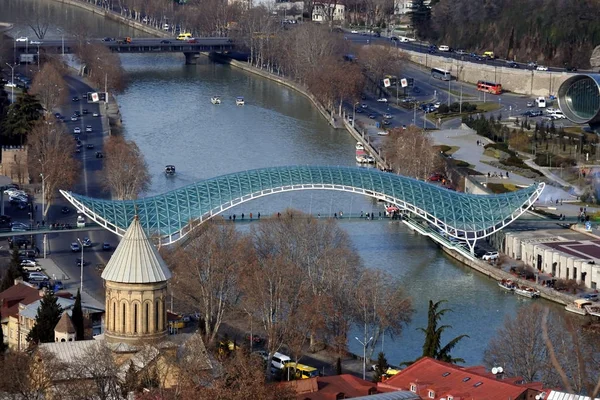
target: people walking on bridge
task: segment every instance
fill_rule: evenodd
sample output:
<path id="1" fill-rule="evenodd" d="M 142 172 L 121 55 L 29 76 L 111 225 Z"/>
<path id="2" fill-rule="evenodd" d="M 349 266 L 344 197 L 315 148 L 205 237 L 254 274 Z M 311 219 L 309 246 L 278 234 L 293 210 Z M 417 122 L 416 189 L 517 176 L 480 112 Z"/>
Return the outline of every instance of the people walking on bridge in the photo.
<path id="1" fill-rule="evenodd" d="M 334 219 L 337 219 L 337 213 L 334 213 Z"/>
<path id="2" fill-rule="evenodd" d="M 244 213 L 242 213 L 241 216 L 241 220 L 245 219 L 244 218 Z"/>
<path id="3" fill-rule="evenodd" d="M 249 215 L 250 219 L 251 221 L 253 217 L 253 215 L 252 211 Z"/>
<path id="4" fill-rule="evenodd" d="M 236 214 L 233 214 L 233 220 L 235 223 L 236 218 Z"/>
<path id="5" fill-rule="evenodd" d="M 258 220 L 260 220 L 261 215 L 259 211 L 259 213 L 257 215 Z"/>

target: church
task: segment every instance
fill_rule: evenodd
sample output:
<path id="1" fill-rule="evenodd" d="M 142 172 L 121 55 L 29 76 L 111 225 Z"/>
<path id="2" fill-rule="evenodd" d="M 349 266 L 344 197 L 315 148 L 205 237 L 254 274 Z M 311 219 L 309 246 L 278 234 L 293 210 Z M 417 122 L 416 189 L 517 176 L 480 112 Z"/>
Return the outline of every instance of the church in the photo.
<path id="1" fill-rule="evenodd" d="M 112 354 L 113 363 L 119 370 L 119 379 L 123 381 L 128 369 L 134 366 L 137 373 L 151 367 L 155 369 L 160 365 L 162 371 L 169 370 L 169 376 L 160 377 L 166 387 L 175 385 L 177 380 L 177 368 L 165 368 L 166 364 L 173 363 L 181 356 L 181 348 L 192 342 L 194 358 L 201 360 L 202 369 L 209 370 L 213 367 L 199 334 L 169 336 L 167 320 L 167 283 L 172 276 L 165 262 L 144 231 L 136 215 L 106 266 L 102 274 L 105 285 L 105 323 L 104 332 L 91 340 L 75 341 L 75 329 L 69 316 L 65 311 L 55 329 L 55 342 L 40 344 L 39 351 L 47 354 L 66 367 L 74 366 L 87 358 L 93 358 L 101 349 Z M 59 379 L 64 381 L 81 378 L 74 369 L 70 375 L 66 370 Z"/>

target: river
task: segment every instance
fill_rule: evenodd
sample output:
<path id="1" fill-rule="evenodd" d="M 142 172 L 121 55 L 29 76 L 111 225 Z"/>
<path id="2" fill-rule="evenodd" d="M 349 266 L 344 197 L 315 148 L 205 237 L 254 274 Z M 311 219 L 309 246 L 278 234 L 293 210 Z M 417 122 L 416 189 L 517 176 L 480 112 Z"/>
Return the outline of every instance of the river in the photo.
<path id="1" fill-rule="evenodd" d="M 288 88 L 256 76 L 223 65 L 213 64 L 203 57 L 197 66 L 184 65 L 184 55 L 123 55 L 122 62 L 128 76 L 129 88 L 117 97 L 121 109 L 126 137 L 136 142 L 146 157 L 153 180 L 148 194 L 156 194 L 205 178 L 242 170 L 262 167 L 301 164 L 324 165 L 354 165 L 354 142 L 349 134 L 342 130 L 333 130 L 305 97 Z M 429 240 L 412 232 L 405 226 L 395 221 L 344 220 L 339 223 L 348 233 L 366 266 L 384 270 L 400 279 L 407 293 L 413 298 L 415 313 L 413 320 L 398 338 L 386 337 L 383 347 L 389 362 L 395 364 L 420 356 L 424 336 L 416 328 L 427 326 L 427 301 L 445 299 L 454 312 L 446 314 L 442 322 L 451 326 L 443 343 L 462 333 L 470 335 L 453 350 L 453 356 L 465 358 L 468 366 L 481 363 L 486 345 L 507 316 L 515 315 L 519 307 L 532 303 L 500 291 L 495 283 L 447 257 Z M 238 213 L 273 213 L 289 207 L 316 214 L 375 212 L 376 216 L 381 209 L 377 203 L 359 196 L 341 193 L 308 191 L 282 194 L 247 203 L 232 211 Z M 42 3 L 51 8 L 57 22 L 50 28 L 48 36 L 61 37 L 57 28 L 67 32 L 79 29 L 83 21 L 92 37 L 135 35 L 134 31 L 85 11 L 55 3 Z M 3 20 L 16 23 L 15 36 L 27 35 L 34 37 L 19 16 L 25 15 L 30 4 L 42 0 L 3 0 L 0 4 L 0 14 Z M 167 179 L 163 173 L 165 164 L 175 164 L 178 172 L 175 179 Z M 362 354 L 362 346 L 352 338 L 348 343 L 353 352 Z M 221 96 L 224 104 L 213 106 L 209 98 L 214 95 Z M 245 96 L 246 106 L 235 106 L 235 96 Z"/>

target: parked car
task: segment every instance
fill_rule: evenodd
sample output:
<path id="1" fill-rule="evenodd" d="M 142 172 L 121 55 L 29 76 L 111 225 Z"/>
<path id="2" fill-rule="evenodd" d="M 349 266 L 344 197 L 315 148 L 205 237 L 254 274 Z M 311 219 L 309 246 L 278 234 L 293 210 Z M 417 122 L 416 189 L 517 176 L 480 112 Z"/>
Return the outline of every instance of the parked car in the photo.
<path id="1" fill-rule="evenodd" d="M 534 102 L 532 101 L 527 102 L 527 107 L 534 107 Z"/>
<path id="2" fill-rule="evenodd" d="M 499 254 L 497 251 L 493 251 L 491 252 L 487 252 L 482 256 L 482 260 L 487 261 L 493 261 L 498 259 L 499 258 Z"/>
<path id="3" fill-rule="evenodd" d="M 378 98 L 377 101 L 378 102 L 386 103 L 388 102 L 387 98 Z"/>
<path id="4" fill-rule="evenodd" d="M 21 264 L 21 269 L 25 272 L 41 272 L 42 270 L 41 266 L 37 265 Z"/>
<path id="5" fill-rule="evenodd" d="M 548 71 L 548 67 L 542 65 L 538 65 L 536 68 L 537 71 Z"/>
<path id="6" fill-rule="evenodd" d="M 31 282 L 40 281 L 45 281 L 49 280 L 49 277 L 45 274 L 42 272 L 30 272 L 27 277 L 27 280 Z"/>

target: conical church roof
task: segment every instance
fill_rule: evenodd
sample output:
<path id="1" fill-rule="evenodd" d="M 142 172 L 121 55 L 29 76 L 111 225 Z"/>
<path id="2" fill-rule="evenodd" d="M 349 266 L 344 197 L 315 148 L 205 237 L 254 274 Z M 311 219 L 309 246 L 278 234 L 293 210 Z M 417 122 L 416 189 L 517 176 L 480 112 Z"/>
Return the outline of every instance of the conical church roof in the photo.
<path id="1" fill-rule="evenodd" d="M 171 278 L 171 274 L 166 264 L 154 246 L 148 238 L 136 216 L 129 227 L 108 263 L 102 274 L 104 280 L 122 283 L 153 283 L 166 281 Z"/>
<path id="2" fill-rule="evenodd" d="M 61 333 L 72 334 L 76 333 L 76 331 L 71 319 L 67 313 L 68 312 L 63 312 L 63 313 L 60 319 L 55 328 L 55 332 Z"/>

